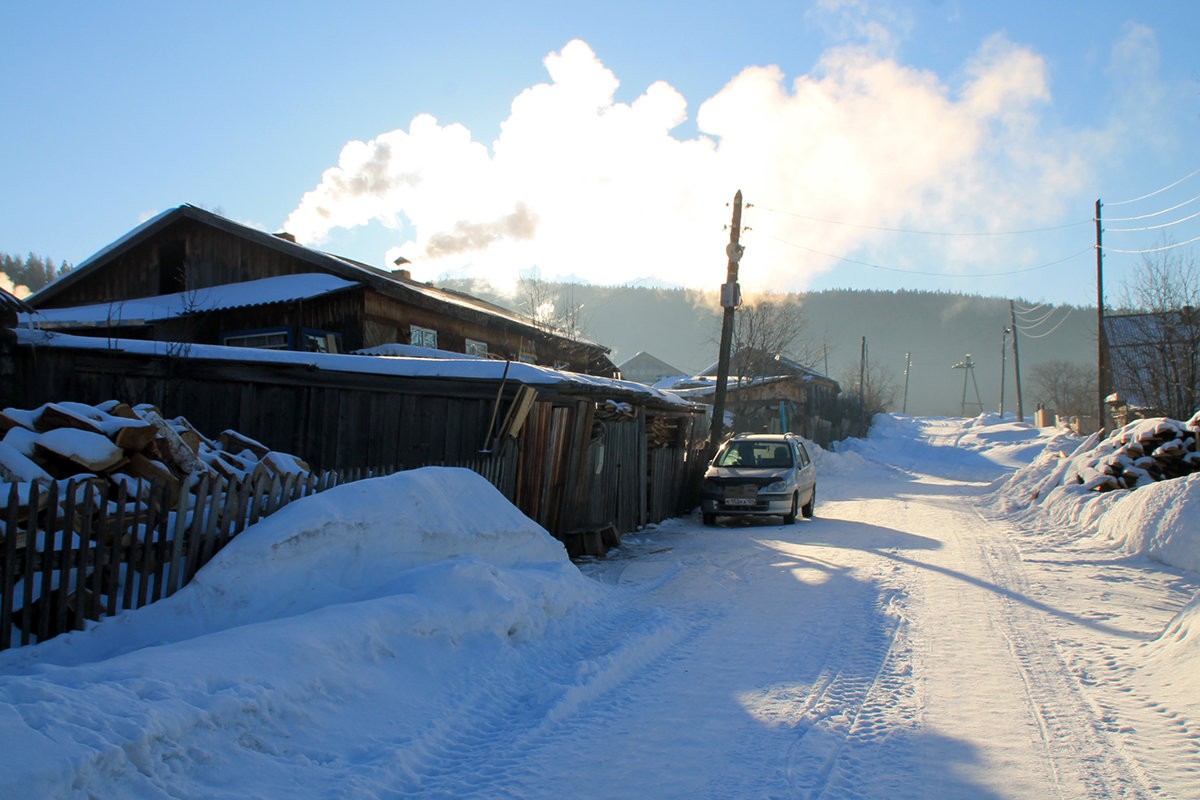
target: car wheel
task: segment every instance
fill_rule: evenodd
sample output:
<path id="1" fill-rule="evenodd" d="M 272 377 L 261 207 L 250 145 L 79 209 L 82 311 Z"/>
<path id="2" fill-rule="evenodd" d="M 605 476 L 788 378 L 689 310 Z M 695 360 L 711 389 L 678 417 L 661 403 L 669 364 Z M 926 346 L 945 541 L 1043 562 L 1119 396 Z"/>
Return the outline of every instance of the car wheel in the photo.
<path id="1" fill-rule="evenodd" d="M 813 518 L 815 511 L 815 498 L 816 490 L 814 485 L 808 502 L 801 508 L 801 512 L 804 518 Z"/>
<path id="2" fill-rule="evenodd" d="M 703 526 L 714 526 L 716 522 L 716 514 L 712 513 L 703 513 L 702 516 Z"/>
<path id="3" fill-rule="evenodd" d="M 798 496 L 795 492 L 792 497 L 790 513 L 783 515 L 783 521 L 785 525 L 790 525 L 795 524 L 798 500 Z"/>

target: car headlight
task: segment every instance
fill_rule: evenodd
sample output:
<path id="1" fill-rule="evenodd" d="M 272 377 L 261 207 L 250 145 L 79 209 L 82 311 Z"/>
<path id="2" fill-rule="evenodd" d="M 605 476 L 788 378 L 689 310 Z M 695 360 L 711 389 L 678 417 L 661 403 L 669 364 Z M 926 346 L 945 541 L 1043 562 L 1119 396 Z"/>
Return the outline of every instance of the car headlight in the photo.
<path id="1" fill-rule="evenodd" d="M 785 491 L 787 487 L 787 481 L 780 479 L 764 487 L 762 491 L 769 493 L 780 493 Z"/>

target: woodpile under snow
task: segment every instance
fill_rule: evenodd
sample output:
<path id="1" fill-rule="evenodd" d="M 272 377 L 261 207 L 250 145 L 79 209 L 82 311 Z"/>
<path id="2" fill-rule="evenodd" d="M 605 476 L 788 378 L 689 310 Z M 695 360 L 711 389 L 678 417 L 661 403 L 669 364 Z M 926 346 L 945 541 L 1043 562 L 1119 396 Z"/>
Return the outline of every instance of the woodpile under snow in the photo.
<path id="1" fill-rule="evenodd" d="M 267 446 L 229 429 L 212 440 L 199 432 L 182 416 L 167 420 L 157 408 L 149 405 L 132 406 L 114 400 L 95 406 L 72 402 L 49 403 L 32 410 L 5 408 L 0 414 L 0 484 L 27 485 L 36 482 L 95 479 L 116 485 L 125 484 L 130 497 L 151 482 L 168 485 L 172 505 L 181 491 L 193 491 L 204 476 L 234 480 L 310 473 L 309 466 L 295 456 L 271 451 Z M 23 518 L 29 509 L 21 508 Z"/>
<path id="2" fill-rule="evenodd" d="M 1197 441 L 1200 437 L 1200 411 L 1186 422 L 1165 418 L 1139 420 L 1122 426 L 1101 442 L 1096 434 L 1077 450 L 1071 461 L 1071 470 L 1077 483 L 1088 489 L 1102 492 L 1120 489 L 1133 489 L 1159 481 L 1183 476 L 1200 471 L 1200 452 L 1197 448 Z"/>

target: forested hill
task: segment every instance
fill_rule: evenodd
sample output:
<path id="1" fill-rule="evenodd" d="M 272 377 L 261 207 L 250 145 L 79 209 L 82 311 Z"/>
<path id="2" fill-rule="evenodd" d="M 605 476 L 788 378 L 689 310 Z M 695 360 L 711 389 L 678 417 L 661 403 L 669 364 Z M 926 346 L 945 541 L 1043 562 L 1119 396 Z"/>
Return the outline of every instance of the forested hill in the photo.
<path id="1" fill-rule="evenodd" d="M 903 400 L 905 353 L 912 353 L 907 409 L 909 413 L 948 416 L 960 413 L 966 370 L 952 368 L 970 353 L 975 366 L 974 375 L 985 409 L 995 411 L 999 405 L 1002 331 L 1011 324 L 1008 299 L 949 293 L 830 290 L 791 296 L 799 300 L 807 320 L 808 351 L 819 352 L 828 344 L 828 373 L 849 389 L 858 379 L 862 337 L 867 337 L 868 365 L 889 375 L 896 388 L 893 410 L 900 411 Z M 547 283 L 543 288 L 561 307 L 578 306 L 583 336 L 613 348 L 613 361 L 619 364 L 644 350 L 690 374 L 715 362 L 720 320 L 713 298 L 694 291 Z M 1037 400 L 1033 372 L 1039 364 L 1061 360 L 1090 368 L 1095 365 L 1095 309 L 1062 306 L 1038 308 L 1019 317 L 1019 347 L 1026 414 L 1031 414 Z M 480 286 L 445 282 L 447 288 L 458 288 L 520 310 L 521 300 L 492 293 Z M 1007 340 L 1006 410 L 1016 411 L 1011 335 Z M 968 413 L 976 413 L 974 385 L 967 381 Z M 1028 309 L 1035 304 L 1019 301 L 1017 309 Z M 826 372 L 824 360 L 810 366 Z"/>

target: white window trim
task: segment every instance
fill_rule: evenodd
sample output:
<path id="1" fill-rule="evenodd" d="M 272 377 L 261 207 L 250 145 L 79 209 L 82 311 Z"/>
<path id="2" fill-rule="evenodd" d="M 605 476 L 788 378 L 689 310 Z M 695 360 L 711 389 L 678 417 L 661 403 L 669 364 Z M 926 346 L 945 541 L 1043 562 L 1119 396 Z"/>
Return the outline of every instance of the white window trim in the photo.
<path id="1" fill-rule="evenodd" d="M 424 347 L 431 349 L 437 349 L 437 331 L 414 325 L 410 325 L 410 343 L 415 346 Z"/>

